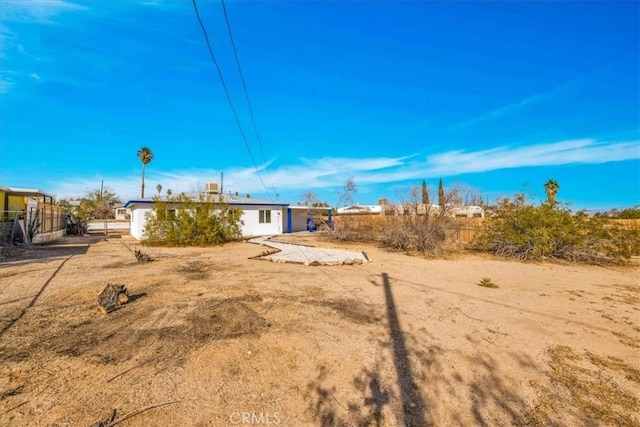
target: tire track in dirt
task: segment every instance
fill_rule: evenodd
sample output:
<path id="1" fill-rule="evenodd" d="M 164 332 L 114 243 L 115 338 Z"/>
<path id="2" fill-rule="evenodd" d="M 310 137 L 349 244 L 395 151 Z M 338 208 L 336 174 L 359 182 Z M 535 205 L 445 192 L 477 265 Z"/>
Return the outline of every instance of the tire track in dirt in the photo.
<path id="1" fill-rule="evenodd" d="M 18 316 L 12 320 L 9 321 L 0 331 L 0 338 L 17 322 L 23 317 L 30 308 L 34 306 L 37 301 L 42 294 L 53 279 L 58 273 L 62 268 L 66 262 L 70 260 L 74 255 L 74 253 L 63 260 L 60 264 L 42 286 L 38 292 L 29 303 L 28 305 L 23 308 Z"/>

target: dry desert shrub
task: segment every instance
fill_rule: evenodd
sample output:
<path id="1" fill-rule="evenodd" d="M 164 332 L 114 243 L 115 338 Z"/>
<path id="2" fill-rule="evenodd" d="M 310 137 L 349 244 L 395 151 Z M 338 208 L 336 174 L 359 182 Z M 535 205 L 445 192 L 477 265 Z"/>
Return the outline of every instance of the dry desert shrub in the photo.
<path id="1" fill-rule="evenodd" d="M 522 425 L 530 426 L 537 425 L 562 425 L 556 421 L 558 416 L 568 416 L 583 425 L 640 426 L 640 421 L 637 416 L 637 409 L 640 402 L 635 391 L 640 384 L 640 371 L 613 357 L 601 357 L 589 352 L 581 354 L 566 346 L 556 346 L 548 349 L 551 389 L 542 386 L 538 394 L 539 398 L 536 406 L 526 413 Z"/>
<path id="2" fill-rule="evenodd" d="M 483 231 L 477 240 L 475 247 L 480 250 L 491 252 L 497 255 L 522 260 L 534 260 L 553 259 L 599 265 L 621 263 L 629 259 L 633 248 L 638 245 L 638 235 L 631 230 L 624 231 L 619 225 L 607 218 L 601 217 L 590 217 L 584 212 L 573 213 L 567 208 L 560 208 L 557 204 L 543 203 L 538 206 L 526 203 L 523 194 L 512 199 L 505 198 L 489 209 L 489 215 Z"/>
<path id="3" fill-rule="evenodd" d="M 478 286 L 480 286 L 490 288 L 498 288 L 498 286 L 494 283 L 492 282 L 491 278 L 487 277 L 483 277 L 478 284 Z"/>
<path id="4" fill-rule="evenodd" d="M 156 198 L 153 207 L 153 213 L 149 215 L 145 228 L 145 244 L 173 246 L 207 246 L 218 245 L 241 239 L 241 221 L 242 209 L 231 207 L 220 198 L 216 199 L 201 195 L 197 199 L 184 194 L 176 196 L 169 196 L 165 199 Z"/>
<path id="5" fill-rule="evenodd" d="M 451 231 L 454 227 L 455 220 L 452 213 L 460 190 L 456 188 L 439 196 L 439 205 L 423 203 L 418 187 L 414 187 L 408 200 L 405 200 L 396 212 L 401 212 L 401 215 L 388 216 L 384 222 L 378 240 L 382 245 L 396 249 L 433 253 L 442 253 L 451 239 Z"/>
<path id="6" fill-rule="evenodd" d="M 134 254 L 138 263 L 147 263 L 151 261 L 153 261 L 152 260 L 151 256 L 147 253 L 137 249 L 134 252 Z"/>

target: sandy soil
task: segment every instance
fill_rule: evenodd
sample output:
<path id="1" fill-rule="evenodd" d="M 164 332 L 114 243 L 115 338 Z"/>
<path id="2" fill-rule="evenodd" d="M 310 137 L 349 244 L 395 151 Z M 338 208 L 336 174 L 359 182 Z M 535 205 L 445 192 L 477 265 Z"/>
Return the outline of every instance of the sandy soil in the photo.
<path id="1" fill-rule="evenodd" d="M 285 425 L 289 426 L 554 425 L 640 425 L 640 277 L 639 265 L 617 268 L 548 264 L 526 264 L 470 255 L 444 260 L 430 260 L 382 250 L 371 245 L 336 245 L 311 237 L 292 237 L 305 243 L 366 251 L 372 262 L 364 265 L 316 267 L 251 259 L 266 248 L 246 243 L 235 243 L 213 248 L 143 248 L 155 261 L 138 265 L 131 250 L 138 246 L 127 236 L 72 238 L 0 259 L 0 424 L 15 426 L 86 426 L 109 419 L 115 408 L 114 426 Z M 127 284 L 132 302 L 107 316 L 97 311 L 96 296 L 108 282 Z M 477 286 L 483 277 L 489 277 L 498 288 Z"/>

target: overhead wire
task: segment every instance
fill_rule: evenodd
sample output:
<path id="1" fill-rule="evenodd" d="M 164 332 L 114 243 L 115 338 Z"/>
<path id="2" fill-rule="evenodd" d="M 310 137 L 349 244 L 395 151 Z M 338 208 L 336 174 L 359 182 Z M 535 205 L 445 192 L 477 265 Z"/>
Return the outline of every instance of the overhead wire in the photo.
<path id="1" fill-rule="evenodd" d="M 238 128 L 253 165 L 264 189 L 270 199 L 272 199 L 269 191 L 266 186 L 258 168 L 245 133 L 243 129 L 236 109 L 233 103 L 221 69 L 217 61 L 210 42 L 206 28 L 200 16 L 196 0 L 192 0 L 193 5 L 196 17 L 201 28 L 212 60 L 218 73 L 219 78 L 223 88 L 228 103 L 232 111 Z"/>
<path id="2" fill-rule="evenodd" d="M 222 9 L 228 31 L 229 37 L 238 71 L 248 107 L 252 124 L 260 150 L 270 186 L 274 193 L 276 193 L 270 174 L 266 165 L 267 164 L 262 141 L 256 123 L 255 116 L 242 69 L 239 58 L 229 18 L 228 17 L 225 0 L 221 0 Z"/>

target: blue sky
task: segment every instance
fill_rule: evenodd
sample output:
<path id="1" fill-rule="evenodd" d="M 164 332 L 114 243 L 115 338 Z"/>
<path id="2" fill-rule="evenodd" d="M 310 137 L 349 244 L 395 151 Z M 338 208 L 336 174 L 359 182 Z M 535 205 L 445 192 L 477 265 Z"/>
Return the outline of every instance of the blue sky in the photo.
<path id="1" fill-rule="evenodd" d="M 220 2 L 199 0 L 198 6 L 246 136 L 251 153 L 242 139 L 205 44 L 191 1 L 69 1 L 1 0 L 0 186 L 39 188 L 65 199 L 99 187 L 102 180 L 125 200 L 139 196 L 141 165 L 135 152 L 147 145 L 155 155 L 146 172 L 146 194 L 153 194 L 158 183 L 174 192 L 199 190 L 225 172 L 224 190 L 295 203 L 309 190 L 332 204 L 347 178 L 357 183 L 356 201 L 367 205 L 382 197 L 398 201 L 424 179 L 435 189 L 440 177 L 450 187 L 457 184 L 478 190 L 490 201 L 522 191 L 538 199 L 544 196 L 543 185 L 551 177 L 560 183 L 559 199 L 577 209 L 623 208 L 640 204 L 640 3 L 603 1 L 576 2 L 288 1 L 227 1 L 226 5 L 262 144 L 257 142 L 235 63 Z"/>

